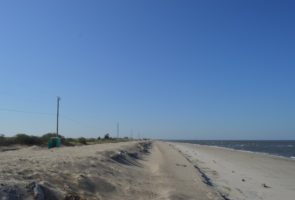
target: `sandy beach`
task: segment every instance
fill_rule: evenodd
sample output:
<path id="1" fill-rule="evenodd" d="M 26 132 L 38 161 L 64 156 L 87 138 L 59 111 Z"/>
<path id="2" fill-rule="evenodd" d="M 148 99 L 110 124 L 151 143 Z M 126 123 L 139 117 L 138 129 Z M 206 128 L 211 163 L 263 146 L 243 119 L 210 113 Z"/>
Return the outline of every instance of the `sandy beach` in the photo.
<path id="1" fill-rule="evenodd" d="M 219 191 L 225 198 L 239 200 L 276 200 L 280 199 L 285 200 L 294 199 L 295 193 L 295 160 L 265 154 L 246 152 L 216 147 L 193 144 L 177 143 L 171 143 L 170 145 L 177 149 L 203 174 L 209 185 Z"/>
<path id="2" fill-rule="evenodd" d="M 72 147 L 66 147 L 51 149 L 42 148 L 34 146 L 0 153 L 0 199 L 10 199 L 14 200 L 19 199 L 80 199 L 144 199 L 153 199 L 157 200 L 166 199 L 178 200 L 183 199 L 198 199 L 202 200 L 213 199 L 220 199 L 220 196 L 214 190 L 203 183 L 202 178 L 193 165 L 188 162 L 187 159 L 174 148 L 165 143 L 154 141 L 152 145 L 148 142 L 123 142 L 125 143 L 91 145 Z"/>
<path id="3" fill-rule="evenodd" d="M 114 0 L 66 0 L 20 1 L 2 0 L 0 4 L 0 69 L 0 200 L 295 200 L 295 5 L 295 0 L 279 1 L 223 0 L 157 0 Z"/>
<path id="4" fill-rule="evenodd" d="M 286 199 L 292 199 L 295 194 L 294 182 L 295 178 L 295 161 L 268 155 L 250 153 L 220 148 L 182 143 L 170 143 L 157 141 L 151 142 L 139 142 L 135 141 L 109 144 L 102 144 L 48 149 L 35 146 L 0 152 L 0 199 L 16 200 L 21 199 L 61 199 L 70 200 L 89 199 L 164 200 L 234 200 L 247 199 L 252 200 L 261 199 L 265 200 Z"/>

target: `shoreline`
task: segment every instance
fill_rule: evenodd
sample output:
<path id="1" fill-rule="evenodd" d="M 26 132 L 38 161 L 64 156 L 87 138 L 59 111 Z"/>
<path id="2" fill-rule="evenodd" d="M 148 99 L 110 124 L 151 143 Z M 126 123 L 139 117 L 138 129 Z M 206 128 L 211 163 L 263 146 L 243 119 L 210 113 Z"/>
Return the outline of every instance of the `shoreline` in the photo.
<path id="1" fill-rule="evenodd" d="M 168 142 L 196 166 L 199 171 L 209 178 L 212 183 L 212 187 L 229 199 L 238 199 L 255 200 L 262 199 L 269 200 L 286 199 L 291 199 L 295 194 L 294 179 L 295 181 L 295 160 L 289 158 L 256 152 L 252 152 L 244 151 L 228 148 L 205 145 L 186 143 L 174 142 L 176 143 Z"/>
<path id="2" fill-rule="evenodd" d="M 214 145 L 197 144 L 193 143 L 181 142 L 171 142 L 174 143 L 179 143 L 188 144 L 204 146 L 208 147 L 212 147 L 218 149 L 230 150 L 237 151 L 245 153 L 250 153 L 251 155 L 251 153 L 260 155 L 265 156 L 269 156 L 275 158 L 279 158 L 289 160 L 295 160 L 295 156 L 288 157 L 286 156 L 277 155 L 265 152 L 252 151 L 248 150 L 234 149 L 234 148 L 218 146 Z"/>
<path id="3" fill-rule="evenodd" d="M 199 145 L 211 147 L 222 148 L 226 149 L 239 151 L 244 152 L 254 153 L 266 155 L 270 155 L 272 156 L 284 158 L 291 159 L 295 159 L 295 155 L 290 156 L 286 156 L 272 153 L 261 151 L 256 151 L 240 149 L 228 147 L 215 145 L 204 144 L 188 142 L 190 140 L 183 140 L 185 141 L 177 140 L 163 140 L 164 142 L 177 143 L 183 143 L 188 144 Z M 244 141 L 248 142 L 251 141 L 255 142 L 259 141 L 266 142 L 277 142 L 275 141 L 284 142 L 291 142 L 289 141 L 295 142 L 295 140 L 224 140 L 225 142 L 230 141 L 238 141 L 236 142 Z M 224 141 L 222 140 L 211 140 L 214 141 Z M 193 139 L 192 141 L 194 141 Z M 205 141 L 207 141 L 206 139 Z M 293 145 L 292 146 L 293 148 Z"/>

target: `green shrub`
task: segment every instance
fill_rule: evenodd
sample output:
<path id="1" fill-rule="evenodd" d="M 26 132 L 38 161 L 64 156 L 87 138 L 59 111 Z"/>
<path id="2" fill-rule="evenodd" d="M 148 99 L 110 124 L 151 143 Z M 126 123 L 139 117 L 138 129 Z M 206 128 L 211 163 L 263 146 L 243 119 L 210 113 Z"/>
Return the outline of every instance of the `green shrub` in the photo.
<path id="1" fill-rule="evenodd" d="M 2 134 L 0 136 L 0 146 L 1 146 L 5 145 L 7 141 L 6 140 L 5 136 Z"/>
<path id="2" fill-rule="evenodd" d="M 48 142 L 50 138 L 55 137 L 56 137 L 56 133 L 48 133 L 41 136 L 41 138 L 43 143 L 47 143 Z"/>
<path id="3" fill-rule="evenodd" d="M 40 145 L 47 146 L 48 141 L 53 137 L 57 137 L 55 133 L 47 133 L 40 137 L 35 136 L 31 136 L 24 134 L 18 134 L 13 137 L 5 137 L 4 135 L 0 134 L 0 146 L 5 146 L 21 144 L 22 145 Z M 109 134 L 106 134 L 103 139 L 100 137 L 96 138 L 98 139 L 92 138 L 87 138 L 87 139 L 83 137 L 77 138 L 65 138 L 65 137 L 61 135 L 57 136 L 60 137 L 62 145 L 69 146 L 73 146 L 79 144 L 85 145 L 90 144 L 95 144 L 114 142 L 127 141 L 127 137 L 125 140 L 121 139 L 116 139 L 111 138 Z"/>
<path id="4" fill-rule="evenodd" d="M 105 133 L 104 139 L 110 139 L 110 136 L 108 132 L 106 135 Z"/>
<path id="5" fill-rule="evenodd" d="M 87 143 L 86 138 L 82 137 L 78 138 L 79 143 L 82 144 L 86 145 Z"/>
<path id="6" fill-rule="evenodd" d="M 89 138 L 85 140 L 87 140 L 87 142 L 95 142 L 97 140 L 94 138 Z"/>
<path id="7" fill-rule="evenodd" d="M 17 134 L 14 138 L 14 142 L 12 142 L 16 144 L 29 145 L 41 145 L 42 143 L 42 142 L 41 138 L 40 138 L 36 136 L 29 136 L 25 134 Z"/>
<path id="8" fill-rule="evenodd" d="M 15 140 L 15 137 L 5 137 L 5 146 L 7 146 L 17 144 Z"/>

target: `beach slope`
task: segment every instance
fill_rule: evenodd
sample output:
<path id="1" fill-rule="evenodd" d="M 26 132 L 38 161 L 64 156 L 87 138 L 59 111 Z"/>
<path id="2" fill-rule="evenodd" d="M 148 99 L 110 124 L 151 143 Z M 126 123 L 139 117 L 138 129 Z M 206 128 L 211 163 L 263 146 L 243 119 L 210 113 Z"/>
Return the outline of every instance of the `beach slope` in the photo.
<path id="1" fill-rule="evenodd" d="M 140 200 L 185 200 L 196 199 L 203 200 L 222 199 L 219 194 L 215 192 L 214 188 L 207 186 L 203 181 L 203 177 L 189 161 L 173 146 L 163 142 L 137 141 L 120 143 L 90 145 L 71 147 L 66 147 L 51 149 L 41 148 L 36 146 L 0 152 L 0 199 L 8 199 L 12 200 L 25 199 L 52 200 L 56 199 L 75 200 L 89 199 Z"/>
<path id="2" fill-rule="evenodd" d="M 246 152 L 242 151 L 210 146 L 182 143 L 168 143 L 176 149 L 194 165 L 202 175 L 209 185 L 214 188 L 223 196 L 228 199 L 243 200 L 263 200 L 294 199 L 295 193 L 295 160 L 259 153 Z"/>

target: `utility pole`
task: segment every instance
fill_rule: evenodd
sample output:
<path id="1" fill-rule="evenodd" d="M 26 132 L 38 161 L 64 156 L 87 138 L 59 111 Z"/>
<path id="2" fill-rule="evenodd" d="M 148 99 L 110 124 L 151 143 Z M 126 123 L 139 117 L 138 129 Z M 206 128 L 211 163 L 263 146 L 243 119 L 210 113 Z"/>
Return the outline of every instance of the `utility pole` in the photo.
<path id="1" fill-rule="evenodd" d="M 119 139 L 119 135 L 120 129 L 119 131 L 120 126 L 119 128 L 119 121 L 117 124 L 117 139 Z"/>
<path id="2" fill-rule="evenodd" d="M 59 103 L 61 98 L 58 96 L 57 99 L 57 116 L 56 131 L 56 137 L 58 137 L 59 129 Z"/>

